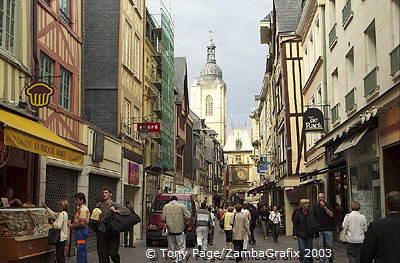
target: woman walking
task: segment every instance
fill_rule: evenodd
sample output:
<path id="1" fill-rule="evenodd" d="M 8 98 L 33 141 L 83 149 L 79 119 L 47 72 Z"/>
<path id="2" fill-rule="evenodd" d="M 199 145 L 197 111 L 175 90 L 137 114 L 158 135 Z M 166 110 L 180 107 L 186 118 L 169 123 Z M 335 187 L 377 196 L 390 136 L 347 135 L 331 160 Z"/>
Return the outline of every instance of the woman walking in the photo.
<path id="1" fill-rule="evenodd" d="M 347 255 L 350 263 L 360 263 L 360 255 L 365 236 L 367 229 L 367 222 L 365 216 L 359 212 L 360 208 L 360 204 L 354 200 L 351 205 L 352 212 L 346 215 L 343 221 L 342 227 L 346 234 Z"/>
<path id="2" fill-rule="evenodd" d="M 54 212 L 48 207 L 44 204 L 44 206 L 52 218 L 55 219 L 54 224 L 53 222 L 53 227 L 57 229 L 61 229 L 60 236 L 60 240 L 61 241 L 56 244 L 56 262 L 59 263 L 64 263 L 65 261 L 65 256 L 64 251 L 68 238 L 69 234 L 69 230 L 68 213 L 67 213 L 69 206 L 69 204 L 67 200 L 63 200 L 58 203 L 58 208 L 59 212 L 58 213 Z"/>
<path id="3" fill-rule="evenodd" d="M 297 237 L 300 254 L 300 263 L 307 263 L 312 262 L 312 257 L 306 257 L 305 251 L 307 249 L 312 252 L 313 233 L 313 229 L 312 216 L 310 216 L 309 205 L 310 207 L 309 199 L 301 199 L 299 204 L 299 208 L 294 213 L 292 219 L 294 228 L 292 233 Z"/>
<path id="4" fill-rule="evenodd" d="M 231 206 L 229 206 L 227 212 L 225 212 L 221 220 L 224 224 L 223 223 L 223 228 L 225 233 L 226 239 L 226 245 L 228 249 L 232 249 L 233 247 L 232 240 L 232 230 L 231 219 L 233 215 L 233 207 Z"/>
<path id="5" fill-rule="evenodd" d="M 281 218 L 281 216 L 276 205 L 274 206 L 273 207 L 273 211 L 270 213 L 269 218 L 270 222 L 271 220 L 272 226 L 273 240 L 276 244 L 278 242 L 278 238 L 280 230 Z"/>

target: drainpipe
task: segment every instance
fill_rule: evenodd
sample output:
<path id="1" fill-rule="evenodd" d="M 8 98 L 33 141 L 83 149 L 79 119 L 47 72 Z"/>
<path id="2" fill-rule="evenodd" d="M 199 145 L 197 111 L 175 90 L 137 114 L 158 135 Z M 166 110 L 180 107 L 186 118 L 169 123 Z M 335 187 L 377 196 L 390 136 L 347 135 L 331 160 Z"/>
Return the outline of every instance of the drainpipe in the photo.
<path id="1" fill-rule="evenodd" d="M 329 129 L 328 124 L 329 126 L 328 117 L 328 96 L 327 91 L 328 93 L 327 86 L 327 64 L 326 57 L 327 59 L 326 34 L 326 30 L 325 11 L 325 0 L 317 1 L 321 11 L 321 17 L 322 39 L 322 44 L 321 42 L 323 61 L 323 81 L 322 90 L 323 108 L 325 129 L 326 133 Z"/>
<path id="2" fill-rule="evenodd" d="M 32 54 L 34 62 L 34 81 L 37 82 L 39 78 L 39 72 L 38 67 L 39 63 L 38 59 L 37 40 L 38 33 L 37 35 L 37 24 L 38 26 L 37 19 L 37 4 L 38 6 L 37 0 L 33 0 L 32 3 Z"/>

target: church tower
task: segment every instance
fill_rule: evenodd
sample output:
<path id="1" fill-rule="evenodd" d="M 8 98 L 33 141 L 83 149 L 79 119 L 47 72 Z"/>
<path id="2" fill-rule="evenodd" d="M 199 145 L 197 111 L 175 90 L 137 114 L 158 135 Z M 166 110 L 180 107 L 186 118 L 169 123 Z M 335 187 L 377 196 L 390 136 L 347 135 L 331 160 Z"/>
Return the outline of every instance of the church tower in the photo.
<path id="1" fill-rule="evenodd" d="M 190 96 L 191 109 L 202 119 L 204 119 L 207 126 L 211 129 L 215 130 L 218 134 L 217 138 L 221 145 L 225 146 L 226 130 L 226 117 L 227 113 L 226 108 L 226 85 L 222 76 L 222 70 L 216 63 L 216 47 L 211 38 L 207 48 L 207 62 L 201 71 L 200 76 L 194 78 L 191 89 Z"/>

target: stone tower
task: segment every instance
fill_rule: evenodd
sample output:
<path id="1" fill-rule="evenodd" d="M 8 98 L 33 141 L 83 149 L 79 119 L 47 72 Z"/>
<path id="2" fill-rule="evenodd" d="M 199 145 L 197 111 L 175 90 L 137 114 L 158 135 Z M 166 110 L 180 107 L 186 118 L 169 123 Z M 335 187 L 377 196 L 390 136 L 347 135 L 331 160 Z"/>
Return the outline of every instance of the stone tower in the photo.
<path id="1" fill-rule="evenodd" d="M 190 96 L 191 109 L 202 119 L 204 119 L 207 126 L 211 129 L 215 130 L 218 134 L 217 138 L 222 145 L 225 145 L 226 131 L 226 117 L 227 113 L 226 108 L 226 85 L 222 76 L 222 70 L 216 63 L 216 47 L 211 38 L 207 48 L 207 62 L 201 71 L 200 76 L 194 78 L 191 89 Z"/>

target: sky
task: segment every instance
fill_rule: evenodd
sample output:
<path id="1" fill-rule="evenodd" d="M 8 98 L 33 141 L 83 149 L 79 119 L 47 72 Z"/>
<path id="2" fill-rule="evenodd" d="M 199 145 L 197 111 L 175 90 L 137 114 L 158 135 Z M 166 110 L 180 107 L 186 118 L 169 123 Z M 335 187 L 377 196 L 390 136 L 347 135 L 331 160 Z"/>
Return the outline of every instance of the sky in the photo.
<path id="1" fill-rule="evenodd" d="M 202 68 L 206 63 L 206 47 L 210 38 L 209 31 L 213 31 L 213 37 L 216 47 L 216 61 L 222 70 L 224 80 L 227 85 L 227 107 L 228 127 L 237 126 L 250 128 L 250 123 L 249 113 L 255 108 L 254 95 L 259 94 L 261 89 L 265 65 L 267 46 L 260 44 L 259 26 L 260 20 L 264 18 L 272 8 L 272 0 L 164 0 L 165 5 L 170 8 L 174 20 L 175 34 L 175 57 L 186 57 L 188 65 L 188 83 L 190 88 L 194 77 L 198 76 Z M 160 0 L 146 0 L 151 14 L 157 14 Z"/>

